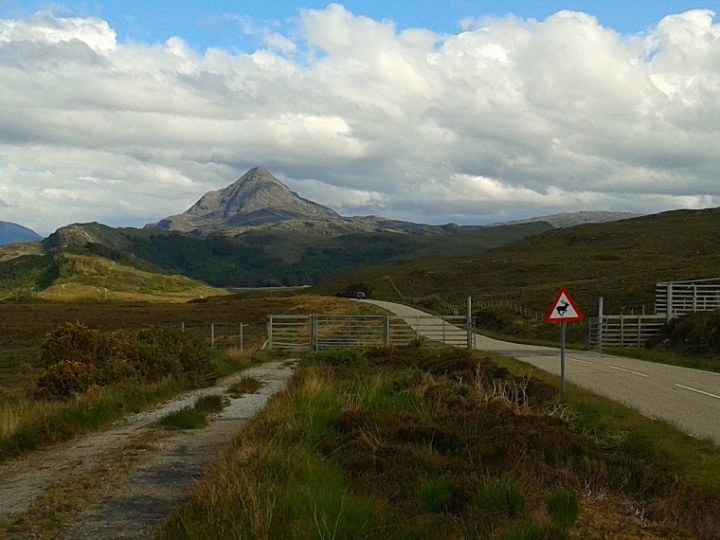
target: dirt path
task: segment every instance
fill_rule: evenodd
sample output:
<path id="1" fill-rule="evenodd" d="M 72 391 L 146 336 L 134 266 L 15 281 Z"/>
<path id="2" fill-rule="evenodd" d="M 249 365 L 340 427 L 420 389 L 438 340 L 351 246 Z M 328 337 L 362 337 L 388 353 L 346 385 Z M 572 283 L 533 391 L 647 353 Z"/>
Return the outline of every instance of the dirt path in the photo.
<path id="1" fill-rule="evenodd" d="M 221 384 L 189 393 L 151 412 L 132 416 L 113 429 L 35 453 L 0 466 L 0 539 L 143 539 L 189 495 L 195 480 L 213 461 L 218 451 L 230 442 L 239 429 L 264 407 L 270 396 L 283 389 L 293 370 L 286 362 L 257 366 L 225 380 Z M 221 413 L 212 418 L 209 426 L 201 430 L 174 432 L 154 428 L 151 424 L 170 413 L 193 405 L 199 396 L 225 393 L 230 385 L 243 377 L 253 377 L 264 384 L 256 393 L 232 399 Z"/>

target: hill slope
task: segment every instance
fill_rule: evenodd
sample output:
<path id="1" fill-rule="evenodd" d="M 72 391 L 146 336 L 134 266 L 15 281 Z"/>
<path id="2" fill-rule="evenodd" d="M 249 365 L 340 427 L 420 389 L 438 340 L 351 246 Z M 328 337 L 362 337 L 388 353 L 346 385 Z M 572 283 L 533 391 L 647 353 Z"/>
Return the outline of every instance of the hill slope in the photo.
<path id="1" fill-rule="evenodd" d="M 45 249 L 100 256 L 142 270 L 167 272 L 180 274 L 218 286 L 252 286 L 312 284 L 349 270 L 383 263 L 389 261 L 409 259 L 425 254 L 478 253 L 549 229 L 550 225 L 543 223 L 490 227 L 436 227 L 417 225 L 422 234 L 411 234 L 403 232 L 351 232 L 341 235 L 324 233 L 328 221 L 305 221 L 302 229 L 275 224 L 254 228 L 231 237 L 224 235 L 195 236 L 155 228 L 137 229 L 116 229 L 95 223 L 73 225 L 58 230 L 44 241 Z"/>
<path id="2" fill-rule="evenodd" d="M 446 258 L 427 257 L 356 271 L 323 283 L 315 290 L 327 294 L 335 294 L 354 284 L 360 283 L 371 290 L 374 298 L 398 299 L 388 275 L 403 295 L 418 297 L 436 293 L 448 301 L 461 303 L 469 294 L 477 302 L 488 300 L 510 301 L 544 313 L 560 287 L 567 287 L 586 316 L 597 313 L 598 297 L 604 296 L 606 313 L 618 313 L 622 308 L 640 310 L 643 304 L 649 313 L 653 308 L 655 282 L 716 277 L 720 276 L 720 253 L 716 240 L 720 232 L 720 209 L 676 211 L 611 223 L 583 225 L 564 229 L 554 229 L 484 253 Z"/>
<path id="3" fill-rule="evenodd" d="M 30 229 L 21 225 L 4 221 L 0 221 L 0 245 L 25 242 L 40 241 L 42 237 Z"/>

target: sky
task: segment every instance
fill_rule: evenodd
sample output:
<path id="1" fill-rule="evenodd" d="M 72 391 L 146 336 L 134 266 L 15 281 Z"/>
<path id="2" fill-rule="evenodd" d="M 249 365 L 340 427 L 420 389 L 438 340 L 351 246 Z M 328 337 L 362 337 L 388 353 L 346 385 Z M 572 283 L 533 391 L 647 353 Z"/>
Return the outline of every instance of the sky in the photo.
<path id="1" fill-rule="evenodd" d="M 70 0 L 57 2 L 0 0 L 0 220 L 28 226 L 44 236 L 67 224 L 96 221 L 112 226 L 140 227 L 186 210 L 206 192 L 230 185 L 252 167 L 262 166 L 300 195 L 349 216 L 370 214 L 419 223 L 481 225 L 582 210 L 653 213 L 674 209 L 720 207 L 720 0 L 643 2 L 637 1 L 503 1 L 449 0 L 317 2 L 309 1 Z"/>

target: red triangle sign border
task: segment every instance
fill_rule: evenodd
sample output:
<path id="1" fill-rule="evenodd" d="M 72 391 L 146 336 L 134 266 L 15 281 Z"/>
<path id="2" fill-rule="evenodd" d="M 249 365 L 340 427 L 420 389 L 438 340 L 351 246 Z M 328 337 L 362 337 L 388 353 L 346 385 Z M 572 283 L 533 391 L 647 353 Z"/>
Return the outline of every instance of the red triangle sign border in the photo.
<path id="1" fill-rule="evenodd" d="M 555 323 L 562 322 L 576 322 L 581 321 L 583 317 L 579 309 L 570 295 L 566 288 L 561 288 L 557 294 L 550 308 L 545 316 L 545 322 Z M 574 313 L 564 317 L 557 308 L 560 307 L 560 302 L 563 297 L 564 296 L 568 304 L 572 309 Z"/>

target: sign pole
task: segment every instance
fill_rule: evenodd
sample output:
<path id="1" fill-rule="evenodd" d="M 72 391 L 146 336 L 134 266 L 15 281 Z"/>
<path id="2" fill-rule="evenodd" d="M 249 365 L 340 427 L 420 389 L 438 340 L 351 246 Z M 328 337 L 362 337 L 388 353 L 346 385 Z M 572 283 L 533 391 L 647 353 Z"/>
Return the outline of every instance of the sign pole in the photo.
<path id="1" fill-rule="evenodd" d="M 565 355 L 566 333 L 566 322 L 562 322 L 561 325 L 561 393 L 565 393 Z"/>
<path id="2" fill-rule="evenodd" d="M 565 360 L 566 336 L 566 330 L 567 322 L 574 322 L 581 321 L 583 317 L 579 309 L 565 288 L 561 288 L 547 313 L 545 317 L 545 322 L 552 323 L 560 323 L 561 327 L 561 341 L 560 352 L 561 370 L 560 390 L 563 394 L 565 390 L 566 369 Z"/>

